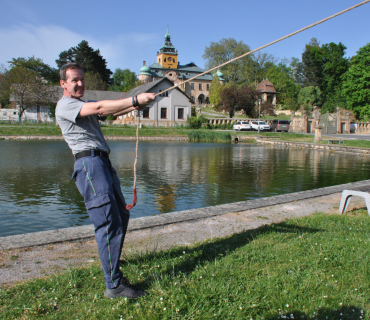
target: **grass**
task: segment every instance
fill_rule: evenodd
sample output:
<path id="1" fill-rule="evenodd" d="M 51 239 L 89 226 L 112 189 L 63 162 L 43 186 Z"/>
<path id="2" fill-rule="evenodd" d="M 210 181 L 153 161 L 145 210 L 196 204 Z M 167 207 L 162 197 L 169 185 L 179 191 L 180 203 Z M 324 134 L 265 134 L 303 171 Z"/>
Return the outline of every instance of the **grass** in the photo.
<path id="1" fill-rule="evenodd" d="M 285 319 L 370 319 L 370 281 L 369 263 L 370 219 L 365 210 L 358 210 L 342 215 L 331 215 L 319 214 L 263 227 L 224 238 L 210 240 L 187 247 L 179 247 L 165 251 L 125 257 L 129 262 L 123 271 L 137 286 L 148 291 L 150 295 L 135 301 L 124 299 L 111 300 L 103 298 L 104 286 L 102 279 L 103 275 L 97 266 L 72 270 L 40 280 L 33 280 L 13 287 L 0 289 L 0 311 L 3 319 L 37 319 L 41 318 L 58 319 L 256 319 L 260 320 Z"/>
<path id="2" fill-rule="evenodd" d="M 187 134 L 190 142 L 191 141 L 198 141 L 217 142 L 215 141 L 222 142 L 230 142 L 231 140 L 231 136 L 229 132 L 216 131 L 204 130 L 191 130 L 193 131 L 188 131 Z"/>

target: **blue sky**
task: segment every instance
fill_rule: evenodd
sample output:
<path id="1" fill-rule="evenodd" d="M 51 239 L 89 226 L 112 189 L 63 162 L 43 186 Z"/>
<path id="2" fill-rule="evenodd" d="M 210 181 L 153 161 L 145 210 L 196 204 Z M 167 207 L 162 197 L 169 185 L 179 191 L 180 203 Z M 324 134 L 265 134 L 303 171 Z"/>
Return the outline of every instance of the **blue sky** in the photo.
<path id="1" fill-rule="evenodd" d="M 245 43 L 254 49 L 358 3 L 361 0 L 312 0 L 216 1 L 205 0 L 201 1 L 123 1 L 67 0 L 61 1 L 31 0 L 0 0 L 1 7 L 0 14 L 0 64 L 6 65 L 11 58 L 35 56 L 54 67 L 60 52 L 76 45 L 83 40 L 87 40 L 94 49 L 100 49 L 101 53 L 108 63 L 108 67 L 113 71 L 117 68 L 127 68 L 138 73 L 144 59 L 149 65 L 155 61 L 157 52 L 164 42 L 164 37 L 168 24 L 172 42 L 179 53 L 180 64 L 194 62 L 200 67 L 204 67 L 203 53 L 206 46 L 223 38 L 232 38 Z M 295 57 L 300 58 L 305 45 L 312 37 L 316 37 L 321 43 L 340 42 L 347 46 L 347 56 L 353 56 L 359 48 L 369 43 L 370 18 L 370 3 L 270 47 L 264 50 L 281 59 Z"/>

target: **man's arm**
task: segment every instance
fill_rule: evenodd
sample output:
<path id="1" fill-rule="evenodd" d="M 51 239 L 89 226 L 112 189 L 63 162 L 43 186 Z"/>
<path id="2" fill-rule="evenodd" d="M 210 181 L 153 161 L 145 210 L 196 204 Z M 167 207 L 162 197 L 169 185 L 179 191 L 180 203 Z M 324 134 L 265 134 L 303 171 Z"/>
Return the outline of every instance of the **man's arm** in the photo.
<path id="1" fill-rule="evenodd" d="M 116 115 L 120 115 L 125 114 L 132 111 L 137 110 L 141 111 L 148 105 L 155 100 L 155 93 L 143 93 L 137 96 L 138 102 L 138 106 L 134 107 L 132 104 L 132 97 L 128 98 L 119 100 L 106 100 L 95 102 L 87 102 L 83 105 L 81 109 L 78 117 L 84 117 L 96 114 L 101 116 Z"/>

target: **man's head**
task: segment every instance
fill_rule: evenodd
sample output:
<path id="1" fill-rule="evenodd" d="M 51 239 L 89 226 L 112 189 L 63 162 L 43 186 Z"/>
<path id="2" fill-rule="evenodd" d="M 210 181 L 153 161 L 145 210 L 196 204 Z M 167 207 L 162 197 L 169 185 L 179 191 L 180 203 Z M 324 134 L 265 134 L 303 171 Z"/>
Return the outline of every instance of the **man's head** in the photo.
<path id="1" fill-rule="evenodd" d="M 78 99 L 84 96 L 85 86 L 84 72 L 82 68 L 76 63 L 67 63 L 61 67 L 60 72 L 60 84 L 63 89 L 63 95 L 73 98 Z"/>

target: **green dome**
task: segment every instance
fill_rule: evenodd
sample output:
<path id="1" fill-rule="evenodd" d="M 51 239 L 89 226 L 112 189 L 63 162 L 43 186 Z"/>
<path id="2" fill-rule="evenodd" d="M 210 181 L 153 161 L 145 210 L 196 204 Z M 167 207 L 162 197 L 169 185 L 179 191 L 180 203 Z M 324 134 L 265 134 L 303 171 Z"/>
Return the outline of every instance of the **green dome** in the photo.
<path id="1" fill-rule="evenodd" d="M 216 73 L 220 80 L 223 80 L 224 75 L 220 70 L 219 68 L 217 71 L 217 73 Z"/>
<path id="2" fill-rule="evenodd" d="M 140 75 L 151 75 L 150 70 L 150 68 L 148 66 L 144 65 L 140 70 L 139 76 Z"/>

